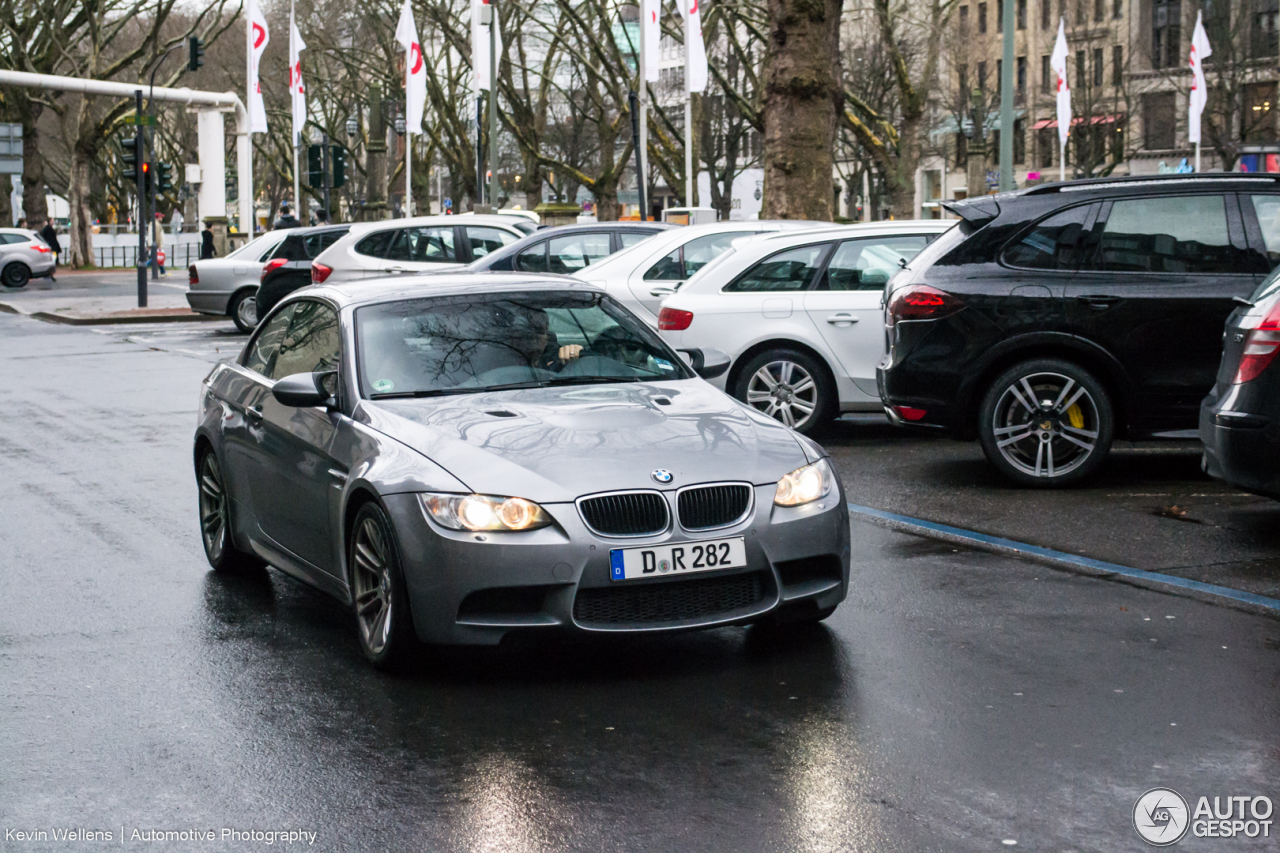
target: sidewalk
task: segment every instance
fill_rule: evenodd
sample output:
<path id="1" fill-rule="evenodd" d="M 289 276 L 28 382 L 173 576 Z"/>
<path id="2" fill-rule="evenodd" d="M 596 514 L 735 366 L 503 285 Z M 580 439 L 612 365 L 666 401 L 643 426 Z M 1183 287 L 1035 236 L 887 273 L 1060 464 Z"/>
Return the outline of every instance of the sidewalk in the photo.
<path id="1" fill-rule="evenodd" d="M 194 313 L 189 308 L 185 296 L 187 289 L 185 270 L 170 271 L 169 275 L 154 282 L 147 273 L 147 308 L 138 308 L 137 270 L 117 271 L 88 270 L 84 271 L 58 270 L 56 283 L 45 279 L 32 280 L 26 287 L 16 290 L 0 289 L 0 311 L 29 316 L 43 321 L 72 325 L 85 325 L 228 320 L 228 318 Z"/>

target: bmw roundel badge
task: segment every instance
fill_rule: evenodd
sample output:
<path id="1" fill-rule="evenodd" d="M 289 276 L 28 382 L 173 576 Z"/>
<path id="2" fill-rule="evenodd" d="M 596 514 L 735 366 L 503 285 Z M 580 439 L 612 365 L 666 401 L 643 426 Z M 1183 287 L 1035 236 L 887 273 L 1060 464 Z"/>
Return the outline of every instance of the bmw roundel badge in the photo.
<path id="1" fill-rule="evenodd" d="M 656 469 L 651 474 L 651 478 L 656 482 L 660 484 L 669 484 L 674 480 L 674 476 L 670 471 L 663 469 Z"/>

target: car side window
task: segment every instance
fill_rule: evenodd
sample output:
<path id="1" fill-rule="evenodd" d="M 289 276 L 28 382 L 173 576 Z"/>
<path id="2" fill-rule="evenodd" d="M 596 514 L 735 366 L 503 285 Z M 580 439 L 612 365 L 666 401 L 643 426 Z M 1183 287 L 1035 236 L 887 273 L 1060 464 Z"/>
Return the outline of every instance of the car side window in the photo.
<path id="1" fill-rule="evenodd" d="M 818 289 L 846 291 L 862 290 L 881 291 L 892 276 L 897 272 L 927 245 L 928 239 L 925 235 L 902 235 L 897 236 L 864 238 L 844 241 L 839 244 L 819 283 Z"/>
<path id="2" fill-rule="evenodd" d="M 441 227 L 420 227 L 403 229 L 393 241 L 386 257 L 391 260 L 426 262 L 455 261 L 457 257 L 454 238 L 454 230 L 451 225 Z"/>
<path id="3" fill-rule="evenodd" d="M 1251 201 L 1260 227 L 1269 265 L 1274 269 L 1280 262 L 1280 195 L 1250 195 Z"/>
<path id="4" fill-rule="evenodd" d="M 680 281 L 684 279 L 682 258 L 683 247 L 679 247 L 655 263 L 644 275 L 643 279 L 647 281 Z"/>
<path id="5" fill-rule="evenodd" d="M 739 231 L 708 235 L 690 240 L 659 261 L 644 274 L 643 280 L 661 280 L 682 281 L 687 279 L 712 260 L 730 248 L 733 240 L 755 232 Z"/>
<path id="6" fill-rule="evenodd" d="M 527 248 L 518 254 L 515 260 L 515 268 L 518 270 L 539 273 L 547 272 L 547 241 L 541 241 Z"/>
<path id="7" fill-rule="evenodd" d="M 497 228 L 474 226 L 467 226 L 466 230 L 471 249 L 473 259 L 478 259 L 504 246 L 514 242 L 518 239 L 515 235 Z"/>
<path id="8" fill-rule="evenodd" d="M 309 300 L 296 303 L 296 307 L 287 329 L 280 343 L 278 355 L 271 369 L 270 378 L 277 380 L 293 374 L 337 370 L 340 346 L 337 313 L 329 306 L 319 302 Z"/>
<path id="9" fill-rule="evenodd" d="M 272 256 L 278 247 L 278 244 L 271 246 L 261 253 L 261 254 L 257 261 L 264 263 Z"/>
<path id="10" fill-rule="evenodd" d="M 548 248 L 547 270 L 552 273 L 572 274 L 611 254 L 611 242 L 609 233 L 585 233 L 555 238 L 549 241 Z"/>
<path id="11" fill-rule="evenodd" d="M 654 236 L 649 233 L 628 231 L 624 231 L 619 233 L 620 244 L 623 249 L 628 248 L 652 236 Z"/>
<path id="12" fill-rule="evenodd" d="M 332 230 L 309 235 L 304 238 L 304 244 L 308 259 L 313 259 L 340 239 L 347 232 L 340 230 Z"/>
<path id="13" fill-rule="evenodd" d="M 806 289 L 812 280 L 830 244 L 821 244 L 798 247 L 777 253 L 761 261 L 723 289 L 724 292 L 800 291 Z"/>
<path id="14" fill-rule="evenodd" d="M 265 322 L 250 347 L 244 361 L 245 367 L 270 379 L 279 352 L 281 343 L 284 339 L 297 304 L 293 303 L 283 307 Z"/>
<path id="15" fill-rule="evenodd" d="M 1099 262 L 1101 269 L 1108 271 L 1175 273 L 1218 273 L 1242 271 L 1237 269 L 1241 253 L 1230 244 L 1224 198 L 1219 195 L 1180 196 L 1117 200 L 1113 203 L 1101 235 Z"/>
<path id="16" fill-rule="evenodd" d="M 1004 263 L 1010 266 L 1032 269 L 1072 271 L 1078 264 L 1082 232 L 1091 205 L 1084 204 L 1056 213 L 1042 220 L 1028 232 L 1005 248 L 1003 256 Z"/>
<path id="17" fill-rule="evenodd" d="M 373 232 L 357 242 L 354 251 L 358 254 L 381 259 L 385 259 L 392 242 L 399 232 L 395 229 Z"/>

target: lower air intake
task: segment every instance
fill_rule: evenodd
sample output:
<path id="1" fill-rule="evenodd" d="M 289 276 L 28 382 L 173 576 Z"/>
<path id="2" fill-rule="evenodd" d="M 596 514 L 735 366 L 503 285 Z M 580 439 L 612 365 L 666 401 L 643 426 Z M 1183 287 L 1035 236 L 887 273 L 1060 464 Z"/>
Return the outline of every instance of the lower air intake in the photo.
<path id="1" fill-rule="evenodd" d="M 647 625 L 727 618 L 739 611 L 747 611 L 765 602 L 766 584 L 760 572 L 621 587 L 580 588 L 574 603 L 574 619 L 581 625 L 592 627 L 620 627 L 630 625 Z"/>

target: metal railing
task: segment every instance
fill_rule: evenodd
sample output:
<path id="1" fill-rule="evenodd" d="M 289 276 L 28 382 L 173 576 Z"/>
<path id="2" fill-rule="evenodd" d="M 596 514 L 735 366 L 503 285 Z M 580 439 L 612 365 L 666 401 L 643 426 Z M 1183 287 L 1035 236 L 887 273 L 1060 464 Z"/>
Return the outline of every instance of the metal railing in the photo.
<path id="1" fill-rule="evenodd" d="M 135 244 L 134 245 L 116 246 L 94 247 L 95 265 L 101 268 L 136 268 L 138 248 Z M 187 243 L 174 246 L 165 247 L 166 261 L 166 269 L 183 269 L 199 258 L 200 244 Z"/>

